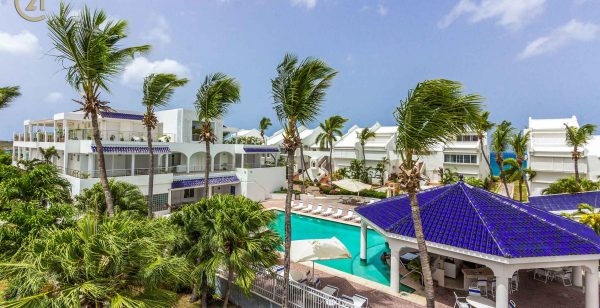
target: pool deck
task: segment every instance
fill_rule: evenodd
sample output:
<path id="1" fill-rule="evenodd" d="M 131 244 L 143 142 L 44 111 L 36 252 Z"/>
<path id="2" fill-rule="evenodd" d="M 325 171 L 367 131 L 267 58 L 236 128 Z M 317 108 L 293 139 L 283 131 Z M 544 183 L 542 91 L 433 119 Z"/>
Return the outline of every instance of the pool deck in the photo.
<path id="1" fill-rule="evenodd" d="M 339 288 L 339 295 L 344 294 L 348 295 L 359 294 L 369 298 L 369 307 L 424 307 L 425 303 L 422 288 L 414 284 L 403 280 L 403 283 L 417 290 L 413 294 L 393 292 L 389 287 L 378 283 L 315 263 L 315 274 L 321 278 L 321 287 L 329 284 Z M 510 294 L 509 298 L 514 300 L 518 307 L 572 308 L 584 307 L 584 294 L 580 287 L 565 287 L 557 282 L 549 282 L 545 284 L 539 281 L 533 280 L 530 272 L 519 271 L 520 279 L 519 291 Z M 453 292 L 455 291 L 460 296 L 466 296 L 466 291 L 449 289 L 435 286 L 436 307 L 446 308 L 454 306 L 455 301 Z M 352 225 L 359 227 L 360 223 L 346 221 L 342 219 L 337 219 L 320 215 L 315 215 L 298 211 L 292 211 L 296 214 Z M 267 200 L 261 203 L 268 209 L 284 210 L 284 200 Z M 344 209 L 344 216 L 348 209 L 354 209 L 356 205 L 349 205 L 327 200 L 323 206 L 333 205 L 336 209 L 339 207 Z M 305 262 L 304 264 L 292 263 L 291 267 L 295 270 L 304 271 L 311 269 L 313 263 Z"/>

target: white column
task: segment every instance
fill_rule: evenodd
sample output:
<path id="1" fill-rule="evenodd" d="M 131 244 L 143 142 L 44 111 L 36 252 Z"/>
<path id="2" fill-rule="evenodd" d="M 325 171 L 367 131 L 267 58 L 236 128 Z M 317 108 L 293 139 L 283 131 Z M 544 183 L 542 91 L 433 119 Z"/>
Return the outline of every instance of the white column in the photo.
<path id="1" fill-rule="evenodd" d="M 131 174 L 132 176 L 135 175 L 135 159 L 136 155 L 134 154 L 132 154 L 131 170 Z"/>
<path id="2" fill-rule="evenodd" d="M 244 165 L 245 161 L 244 156 L 245 158 L 245 154 L 241 154 L 241 168 L 245 168 Z"/>
<path id="3" fill-rule="evenodd" d="M 586 269 L 585 278 L 585 308 L 595 308 L 599 307 L 599 293 L 598 270 L 598 266 L 596 262 L 591 268 Z"/>
<path id="4" fill-rule="evenodd" d="M 573 266 L 572 269 L 572 277 L 573 285 L 578 287 L 582 287 L 583 286 L 583 282 L 582 267 L 580 266 Z"/>
<path id="5" fill-rule="evenodd" d="M 90 177 L 93 177 L 94 171 L 94 155 L 95 154 L 92 153 L 88 154 L 88 163 L 87 161 L 88 167 L 88 172 L 90 175 Z"/>
<path id="6" fill-rule="evenodd" d="M 361 223 L 360 244 L 360 261 L 362 262 L 366 262 L 367 256 L 367 225 L 364 219 Z"/>
<path id="7" fill-rule="evenodd" d="M 509 286 L 509 277 L 506 277 L 496 276 L 496 308 L 508 308 L 508 302 L 509 298 L 508 297 L 510 284 Z"/>
<path id="8" fill-rule="evenodd" d="M 399 292 L 400 284 L 400 265 L 399 250 L 395 249 L 391 246 L 390 260 L 391 264 L 390 275 L 390 287 L 393 292 Z"/>
<path id="9" fill-rule="evenodd" d="M 66 119 L 64 120 L 63 121 L 64 135 L 65 145 L 64 143 L 63 162 L 63 166 L 65 174 L 67 173 L 68 163 L 68 146 L 67 142 L 69 138 L 69 131 L 68 122 Z"/>

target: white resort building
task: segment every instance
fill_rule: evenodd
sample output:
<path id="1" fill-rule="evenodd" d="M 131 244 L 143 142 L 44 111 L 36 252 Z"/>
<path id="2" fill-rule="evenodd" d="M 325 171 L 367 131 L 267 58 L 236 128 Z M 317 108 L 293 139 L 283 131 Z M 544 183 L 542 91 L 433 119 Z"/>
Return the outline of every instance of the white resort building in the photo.
<path id="1" fill-rule="evenodd" d="M 166 204 L 175 205 L 197 201 L 206 194 L 203 187 L 206 156 L 204 143 L 200 143 L 196 131 L 200 126 L 194 110 L 172 109 L 156 112 L 160 124 L 152 133 L 155 156 L 155 171 L 153 203 L 156 211 L 164 210 Z M 81 112 L 56 113 L 51 119 L 24 121 L 24 132 L 14 134 L 13 151 L 13 161 L 42 159 L 39 149 L 55 146 L 60 156 L 52 160 L 72 186 L 72 194 L 75 195 L 99 182 L 99 172 L 95 145 L 92 139 L 91 121 Z M 223 144 L 223 120 L 212 123 L 217 140 L 211 147 L 212 160 L 208 194 L 240 194 L 257 201 L 267 199 L 273 191 L 285 184 L 285 167 L 275 167 L 279 152 L 279 147 L 260 145 Z M 134 112 L 117 111 L 113 112 L 102 112 L 99 119 L 100 133 L 104 150 L 108 177 L 134 184 L 145 194 L 147 193 L 149 163 L 146 130 L 142 124 L 143 114 Z"/>

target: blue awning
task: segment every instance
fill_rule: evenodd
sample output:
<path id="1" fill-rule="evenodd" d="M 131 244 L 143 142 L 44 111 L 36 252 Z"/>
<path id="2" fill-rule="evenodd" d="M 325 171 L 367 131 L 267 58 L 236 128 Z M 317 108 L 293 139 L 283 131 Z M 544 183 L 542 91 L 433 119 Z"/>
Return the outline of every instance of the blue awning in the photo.
<path id="1" fill-rule="evenodd" d="M 103 146 L 104 153 L 109 153 L 132 154 L 136 154 L 140 153 L 142 154 L 149 153 L 149 148 L 146 146 Z M 171 153 L 170 147 L 160 146 L 158 147 L 153 147 L 154 153 Z M 97 148 L 95 145 L 91 145 L 92 152 L 97 152 Z"/>
<path id="2" fill-rule="evenodd" d="M 277 153 L 280 151 L 278 147 L 244 147 L 244 152 L 249 153 Z"/>
<path id="3" fill-rule="evenodd" d="M 205 182 L 204 177 L 199 179 L 178 180 L 172 182 L 171 187 L 173 189 L 192 187 L 199 187 L 203 186 Z M 215 185 L 232 184 L 239 183 L 240 180 L 235 176 L 223 176 L 221 177 L 217 177 L 209 178 L 209 185 Z"/>
<path id="4" fill-rule="evenodd" d="M 142 121 L 144 117 L 143 115 L 126 113 L 115 112 L 102 111 L 100 114 L 102 118 L 113 118 L 118 119 L 137 120 Z"/>
<path id="5" fill-rule="evenodd" d="M 529 201 L 528 204 L 535 207 L 549 211 L 572 211 L 577 210 L 578 205 L 582 203 L 588 204 L 595 208 L 600 207 L 600 191 L 591 191 L 589 192 L 584 192 L 572 194 L 563 194 L 549 195 L 533 196 L 529 197 Z"/>

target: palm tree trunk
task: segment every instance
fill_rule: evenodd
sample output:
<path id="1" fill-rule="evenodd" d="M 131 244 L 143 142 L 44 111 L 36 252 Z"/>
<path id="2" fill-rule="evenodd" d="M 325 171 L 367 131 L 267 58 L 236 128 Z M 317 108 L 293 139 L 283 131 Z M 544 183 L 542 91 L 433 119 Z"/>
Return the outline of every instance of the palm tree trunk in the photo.
<path id="1" fill-rule="evenodd" d="M 226 283 L 224 293 L 223 291 L 224 296 L 223 301 L 224 299 L 223 308 L 227 308 L 231 291 L 231 288 L 232 282 L 234 278 L 234 273 L 230 263 L 228 270 L 228 278 Z"/>
<path id="2" fill-rule="evenodd" d="M 428 308 L 433 308 L 435 305 L 434 297 L 435 295 L 434 291 L 432 274 L 429 262 L 429 258 L 423 230 L 422 222 L 420 214 L 420 210 L 415 189 L 409 189 L 409 194 L 412 217 L 414 223 L 415 235 L 417 242 L 421 264 L 422 273 L 425 285 L 425 295 Z"/>
<path id="3" fill-rule="evenodd" d="M 500 177 L 508 197 L 511 197 L 510 193 L 508 190 L 508 188 L 506 180 L 504 168 L 503 161 L 502 153 L 496 153 L 496 162 L 500 170 Z"/>
<path id="4" fill-rule="evenodd" d="M 479 140 L 480 149 L 486 163 L 489 169 L 490 175 L 490 177 L 493 183 L 494 176 L 493 178 L 493 171 L 491 165 L 490 159 L 489 158 L 486 154 L 484 150 L 483 144 L 483 140 L 481 137 Z"/>
<path id="5" fill-rule="evenodd" d="M 528 182 L 526 178 L 526 174 L 524 172 L 523 176 L 523 180 L 525 184 L 526 190 L 528 197 L 528 199 L 530 195 L 531 196 L 530 188 Z"/>
<path id="6" fill-rule="evenodd" d="M 153 194 L 154 172 L 154 155 L 152 143 L 151 129 L 148 125 L 147 130 L 147 140 L 149 152 L 149 167 L 148 174 L 149 178 L 148 183 L 148 218 L 152 218 L 153 216 L 152 206 L 153 202 Z"/>
<path id="7" fill-rule="evenodd" d="M 519 182 L 519 201 L 522 202 L 523 200 L 522 187 L 523 181 L 523 177 L 520 177 Z"/>
<path id="8" fill-rule="evenodd" d="M 295 154 L 295 148 L 289 148 L 287 152 L 287 190 L 285 208 L 285 219 L 284 232 L 285 236 L 284 243 L 284 277 L 283 298 L 282 307 L 287 308 L 288 306 L 289 279 L 290 265 L 291 231 L 292 233 L 291 224 L 291 207 L 293 188 L 293 177 Z"/>
<path id="9" fill-rule="evenodd" d="M 580 183 L 580 180 L 578 166 L 578 158 L 579 160 L 577 148 L 574 148 L 573 157 L 574 164 L 575 178 L 577 183 Z"/>
<path id="10" fill-rule="evenodd" d="M 332 186 L 333 176 L 333 168 L 332 159 L 333 147 L 334 146 L 330 145 L 329 166 L 329 185 Z"/>
<path id="11" fill-rule="evenodd" d="M 308 178 L 310 180 L 311 180 L 309 174 L 308 176 L 308 172 L 305 167 L 306 167 L 306 163 L 305 162 L 303 152 L 303 148 L 301 144 L 300 148 L 301 160 L 300 158 L 301 164 L 302 175 L 301 193 L 306 193 L 305 179 Z M 306 175 L 306 178 L 305 177 L 304 175 Z"/>
<path id="12" fill-rule="evenodd" d="M 96 147 L 101 186 L 102 186 L 104 192 L 105 200 L 107 206 L 106 209 L 109 216 L 114 216 L 114 211 L 113 200 L 108 181 L 105 164 L 105 160 L 103 148 L 100 136 L 98 121 L 98 116 L 95 110 L 91 114 L 91 119 L 93 131 L 93 136 Z"/>
<path id="13" fill-rule="evenodd" d="M 204 179 L 205 178 L 204 184 L 204 188 L 205 198 L 209 198 L 210 197 L 209 188 L 209 180 L 211 161 L 210 147 L 210 143 L 209 141 L 205 141 L 206 160 L 205 165 Z"/>

